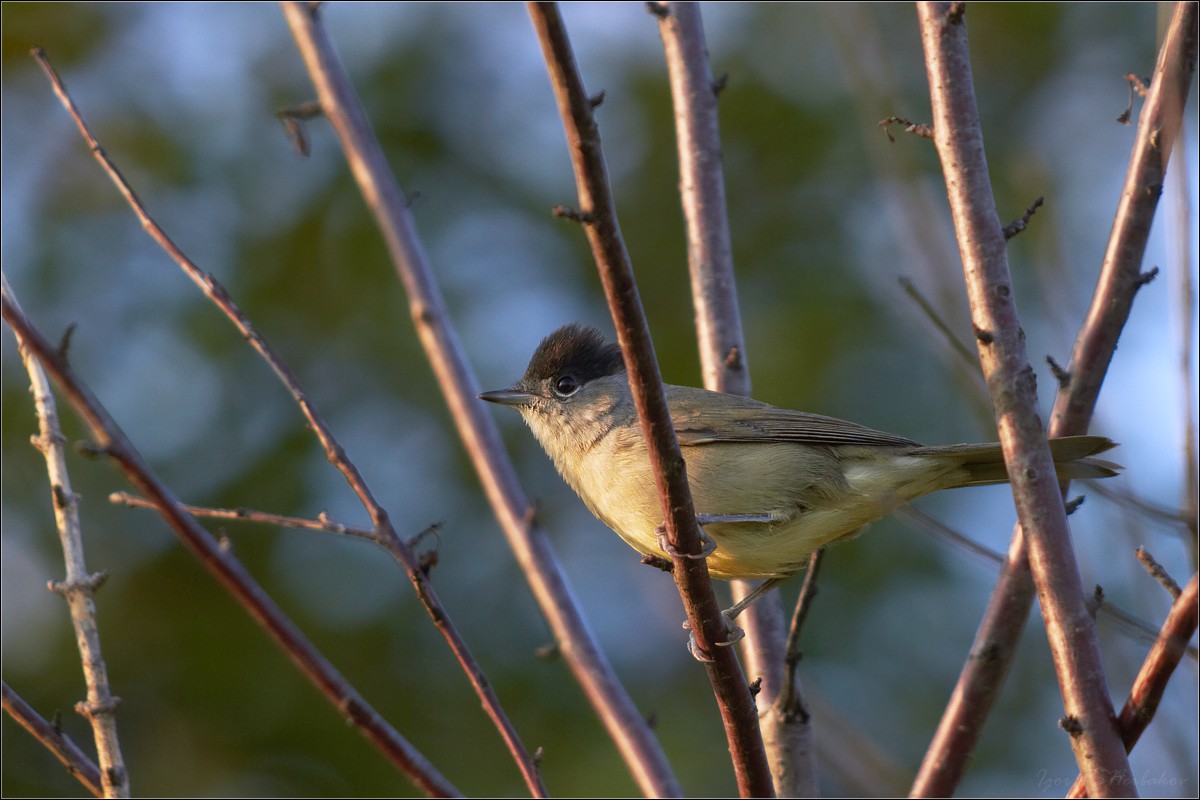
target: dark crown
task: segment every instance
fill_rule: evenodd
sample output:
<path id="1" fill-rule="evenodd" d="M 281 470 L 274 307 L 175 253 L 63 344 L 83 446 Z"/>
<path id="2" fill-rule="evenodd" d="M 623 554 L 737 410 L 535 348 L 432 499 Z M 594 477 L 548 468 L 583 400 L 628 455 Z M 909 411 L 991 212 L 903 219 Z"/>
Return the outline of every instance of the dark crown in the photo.
<path id="1" fill-rule="evenodd" d="M 602 333 L 596 328 L 573 322 L 561 327 L 546 337 L 537 348 L 528 365 L 522 382 L 529 384 L 564 375 L 570 375 L 581 383 L 586 383 L 597 378 L 618 373 L 625 369 L 619 345 L 607 343 Z"/>

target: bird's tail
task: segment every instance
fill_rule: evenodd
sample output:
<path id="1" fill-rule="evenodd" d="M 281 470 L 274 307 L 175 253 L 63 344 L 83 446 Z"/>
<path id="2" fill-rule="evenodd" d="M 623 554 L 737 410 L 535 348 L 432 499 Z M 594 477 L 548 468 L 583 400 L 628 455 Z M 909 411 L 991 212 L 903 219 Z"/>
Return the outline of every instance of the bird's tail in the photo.
<path id="1" fill-rule="evenodd" d="M 1078 435 L 1053 439 L 1049 442 L 1058 477 L 1063 480 L 1106 478 L 1120 474 L 1121 466 L 1110 461 L 1090 457 L 1115 447 L 1116 443 L 1107 437 L 1090 435 Z M 915 452 L 920 455 L 939 457 L 956 462 L 966 473 L 966 477 L 949 488 L 996 484 L 1009 482 L 1000 443 L 972 445 L 958 445 L 923 447 Z"/>

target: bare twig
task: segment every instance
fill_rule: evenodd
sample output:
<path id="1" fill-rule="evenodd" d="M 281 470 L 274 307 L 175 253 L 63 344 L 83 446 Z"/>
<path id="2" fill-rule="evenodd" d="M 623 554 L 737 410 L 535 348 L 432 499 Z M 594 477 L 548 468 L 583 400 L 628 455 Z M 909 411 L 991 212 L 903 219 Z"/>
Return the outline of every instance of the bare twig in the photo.
<path id="1" fill-rule="evenodd" d="M 1118 723 L 1126 752 L 1130 752 L 1153 718 L 1171 675 L 1179 663 L 1198 624 L 1198 578 L 1194 574 L 1186 587 L 1176 599 L 1158 637 L 1142 665 L 1119 716 Z M 1075 781 L 1067 797 L 1088 796 L 1082 776 Z"/>
<path id="2" fill-rule="evenodd" d="M 414 748 L 364 701 L 340 673 L 328 662 L 256 582 L 234 556 L 215 541 L 181 506 L 171 490 L 156 477 L 148 465 L 86 386 L 81 383 L 56 350 L 11 302 L 6 289 L 3 295 L 2 315 L 19 339 L 39 360 L 94 436 L 97 449 L 112 458 L 132 485 L 154 502 L 161 515 L 200 561 L 288 654 L 304 674 L 341 713 L 422 790 L 432 796 L 458 796 L 457 790 Z"/>
<path id="3" fill-rule="evenodd" d="M 1059 391 L 1049 429 L 1052 437 L 1086 432 L 1095 400 L 1139 285 L 1141 262 L 1158 193 L 1146 189 L 1161 183 L 1162 166 L 1178 128 L 1196 60 L 1196 4 L 1179 2 L 1158 59 L 1154 82 L 1141 116 L 1125 184 L 1089 314 L 1078 335 L 1069 369 L 1071 385 Z M 1019 530 L 1015 531 L 1004 570 L 996 584 L 967 661 L 912 789 L 916 796 L 949 796 L 959 781 L 1010 666 L 1033 601 L 1026 537 Z"/>
<path id="4" fill-rule="evenodd" d="M 229 509 L 210 508 L 181 503 L 181 507 L 194 517 L 245 521 L 274 526 L 323 531 L 367 540 L 378 543 L 380 539 L 378 532 L 372 529 L 359 528 L 336 522 L 322 515 L 316 520 L 275 514 L 243 508 Z M 154 503 L 146 499 L 124 492 L 113 492 L 108 498 L 110 502 L 138 508 L 156 508 Z"/>
<path id="5" fill-rule="evenodd" d="M 698 2 L 674 2 L 650 5 L 657 16 L 666 59 L 673 103 L 680 170 L 680 191 L 686 225 L 691 286 L 704 385 L 711 390 L 750 396 L 750 380 L 736 287 L 722 167 L 717 95 L 708 56 Z M 774 705 L 784 683 L 784 614 L 778 592 L 762 597 L 741 616 L 748 635 L 742 642 L 747 674 L 763 679 L 757 700 L 765 746 L 778 793 L 785 796 L 812 796 L 816 793 L 815 764 L 798 753 L 812 754 L 810 720 L 791 725 Z M 733 581 L 733 601 L 738 602 L 757 587 L 753 581 Z M 792 746 L 798 732 L 805 741 Z M 785 727 L 804 729 L 787 733 Z"/>
<path id="6" fill-rule="evenodd" d="M 104 797 L 100 768 L 68 737 L 59 731 L 56 726 L 43 718 L 3 681 L 2 685 L 3 709 L 55 755 L 71 774 L 75 776 L 88 791 L 97 797 Z"/>
<path id="7" fill-rule="evenodd" d="M 489 683 L 437 596 L 419 559 L 395 531 L 386 510 L 377 502 L 360 473 L 306 395 L 294 374 L 243 314 L 217 279 L 196 266 L 153 220 L 136 194 L 106 154 L 67 92 L 66 88 L 42 50 L 36 48 L 32 54 L 51 82 L 57 96 L 71 115 L 93 154 L 125 198 L 147 232 L 219 308 L 267 363 L 295 400 L 325 451 L 328 460 L 337 467 L 368 512 L 378 533 L 380 544 L 402 563 L 421 603 L 456 657 L 534 794 L 544 793 L 539 774 Z"/>
<path id="8" fill-rule="evenodd" d="M 59 423 L 56 403 L 45 374 L 34 357 L 21 347 L 21 357 L 28 373 L 39 425 L 39 435 L 32 440 L 45 459 L 50 482 L 52 503 L 66 567 L 65 581 L 51 585 L 67 601 L 76 635 L 87 691 L 87 700 L 75 707 L 88 720 L 93 730 L 101 772 L 103 795 L 107 797 L 130 797 L 129 779 L 120 747 L 115 714 L 119 699 L 112 694 L 102 653 L 93 594 L 100 581 L 88 573 L 84 557 L 79 515 L 79 498 L 72 489 L 63 446 L 65 442 Z M 3 291 L 19 310 L 19 305 L 4 276 Z"/>
<path id="9" fill-rule="evenodd" d="M 795 678 L 795 673 L 801 657 L 800 644 L 800 635 L 807 617 L 818 591 L 817 580 L 821 564 L 823 563 L 825 550 L 823 548 L 813 553 L 810 557 L 805 576 L 794 610 L 789 629 L 786 654 L 787 678 L 785 686 L 779 700 L 779 705 L 787 715 L 797 717 L 807 717 L 808 713 L 803 704 Z"/>
<path id="10" fill-rule="evenodd" d="M 523 569 L 566 662 L 616 744 L 642 790 L 650 796 L 675 796 L 681 792 L 658 742 L 616 676 L 575 603 L 572 590 L 543 529 L 532 517 L 532 506 L 522 490 L 492 420 L 476 397 L 480 389 L 445 309 L 445 305 L 412 220 L 407 201 L 391 173 L 365 113 L 321 23 L 317 6 L 303 2 L 284 2 L 283 11 L 315 86 L 321 107 L 339 137 L 349 165 L 383 235 L 395 267 L 406 290 L 413 321 L 463 441 L 509 543 Z"/>
<path id="11" fill-rule="evenodd" d="M 1178 584 L 1145 548 L 1139 547 L 1136 551 L 1137 558 L 1151 575 L 1163 586 L 1174 599 L 1178 599 L 1182 591 Z"/>
<path id="12" fill-rule="evenodd" d="M 1031 219 L 1036 212 L 1044 203 L 1044 197 L 1038 197 L 1026 210 L 1022 216 L 1003 228 L 1004 239 L 1010 239 L 1024 231 Z"/>
<path id="13" fill-rule="evenodd" d="M 596 261 L 628 372 L 633 397 L 650 453 L 652 466 L 659 491 L 668 539 L 679 553 L 699 553 L 702 549 L 683 459 L 673 429 L 654 352 L 610 192 L 598 129 L 556 4 L 530 2 L 529 8 L 543 51 L 567 136 L 581 207 L 593 220 L 583 226 Z M 729 636 L 709 580 L 707 567 L 702 559 L 677 558 L 673 572 L 698 646 L 713 659 L 705 664 L 720 707 L 741 795 L 773 795 L 773 788 L 759 729 L 755 704 L 732 648 L 715 646 Z"/>
<path id="14" fill-rule="evenodd" d="M 1061 489 L 1057 485 L 1053 463 L 1037 408 L 1037 393 L 1012 292 L 1003 232 L 999 225 L 989 180 L 971 75 L 965 25 L 952 4 L 920 3 L 918 9 L 931 91 L 936 146 L 941 159 L 958 238 L 982 367 L 991 392 L 1018 517 L 1029 546 L 1029 560 L 1063 697 L 1066 716 L 1078 730 L 1069 738 L 1089 790 L 1097 796 L 1124 796 L 1133 789 L 1120 778 L 1129 775 L 1128 761 L 1115 727 L 1095 629 L 1082 598 L 1081 582 L 1069 536 Z"/>
<path id="15" fill-rule="evenodd" d="M 903 125 L 905 132 L 923 138 L 934 139 L 934 132 L 932 126 L 927 124 L 917 123 L 905 118 L 897 116 L 890 116 L 878 122 L 878 125 L 885 133 L 889 140 L 894 143 L 895 139 L 890 132 L 891 125 Z"/>

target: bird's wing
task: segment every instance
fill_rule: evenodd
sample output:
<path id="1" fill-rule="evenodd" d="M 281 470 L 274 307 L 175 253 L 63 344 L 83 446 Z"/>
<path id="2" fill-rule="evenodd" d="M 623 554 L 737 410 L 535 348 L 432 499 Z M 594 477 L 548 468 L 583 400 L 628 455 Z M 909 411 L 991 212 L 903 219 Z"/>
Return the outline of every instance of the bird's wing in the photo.
<path id="1" fill-rule="evenodd" d="M 669 386 L 668 393 L 674 427 L 681 446 L 693 446 L 721 442 L 786 442 L 820 446 L 844 446 L 849 445 L 919 447 L 919 443 L 900 436 L 879 431 L 851 422 L 821 415 L 778 408 L 752 399 L 723 394 L 719 403 L 703 396 L 715 394 L 702 389 Z M 687 410 L 699 407 L 709 409 L 703 412 Z"/>

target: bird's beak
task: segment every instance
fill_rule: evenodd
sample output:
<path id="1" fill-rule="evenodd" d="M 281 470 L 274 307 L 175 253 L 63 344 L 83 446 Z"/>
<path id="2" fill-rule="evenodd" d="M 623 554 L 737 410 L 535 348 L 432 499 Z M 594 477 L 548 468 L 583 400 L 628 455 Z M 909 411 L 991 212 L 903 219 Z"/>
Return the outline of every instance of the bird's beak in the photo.
<path id="1" fill-rule="evenodd" d="M 531 405 L 536 397 L 514 386 L 503 390 L 496 390 L 484 392 L 478 395 L 479 399 L 499 404 L 519 407 Z"/>

